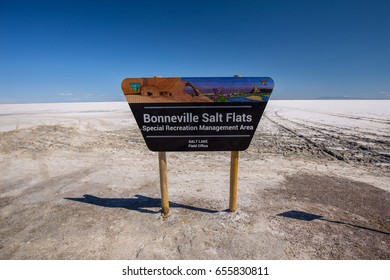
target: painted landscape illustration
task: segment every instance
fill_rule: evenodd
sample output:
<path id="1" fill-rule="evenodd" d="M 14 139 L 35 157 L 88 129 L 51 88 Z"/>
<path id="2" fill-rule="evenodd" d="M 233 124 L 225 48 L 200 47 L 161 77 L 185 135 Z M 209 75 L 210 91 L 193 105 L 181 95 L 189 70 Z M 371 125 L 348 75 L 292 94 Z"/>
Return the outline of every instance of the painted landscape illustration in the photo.
<path id="1" fill-rule="evenodd" d="M 267 102 L 271 95 L 274 85 L 273 79 L 266 77 L 205 77 L 207 78 L 199 77 L 186 78 L 172 77 L 167 78 L 157 77 L 152 78 L 127 78 L 122 81 L 122 89 L 126 97 L 127 103 L 153 103 L 176 102 Z"/>

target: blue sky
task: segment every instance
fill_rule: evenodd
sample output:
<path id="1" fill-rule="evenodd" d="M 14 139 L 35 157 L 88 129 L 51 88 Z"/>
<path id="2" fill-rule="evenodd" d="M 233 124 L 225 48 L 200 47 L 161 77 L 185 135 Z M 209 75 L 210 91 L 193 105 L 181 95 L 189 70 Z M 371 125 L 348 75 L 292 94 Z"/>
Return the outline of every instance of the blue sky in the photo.
<path id="1" fill-rule="evenodd" d="M 160 76 L 199 77 L 232 76 L 237 73 L 246 76 L 269 76 L 275 80 L 274 99 L 302 99 L 326 97 L 341 98 L 390 98 L 390 1 L 369 0 L 365 1 L 301 1 L 248 1 L 244 0 L 150 1 L 82 1 L 36 1 L 0 0 L 0 103 L 82 101 L 124 101 L 120 86 L 123 78 Z"/>

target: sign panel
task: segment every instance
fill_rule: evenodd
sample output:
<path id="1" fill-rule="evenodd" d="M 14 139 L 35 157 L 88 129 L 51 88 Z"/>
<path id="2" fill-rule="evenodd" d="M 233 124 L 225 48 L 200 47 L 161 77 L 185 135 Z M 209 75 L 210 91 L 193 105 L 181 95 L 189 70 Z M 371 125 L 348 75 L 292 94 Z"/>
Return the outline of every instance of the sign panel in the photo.
<path id="1" fill-rule="evenodd" d="M 156 78 L 128 78 L 123 80 L 122 89 L 124 93 L 148 147 L 151 151 L 239 151 L 247 149 L 250 143 L 268 101 L 274 86 L 273 79 L 266 77 L 244 77 L 170 78 L 154 77 Z"/>

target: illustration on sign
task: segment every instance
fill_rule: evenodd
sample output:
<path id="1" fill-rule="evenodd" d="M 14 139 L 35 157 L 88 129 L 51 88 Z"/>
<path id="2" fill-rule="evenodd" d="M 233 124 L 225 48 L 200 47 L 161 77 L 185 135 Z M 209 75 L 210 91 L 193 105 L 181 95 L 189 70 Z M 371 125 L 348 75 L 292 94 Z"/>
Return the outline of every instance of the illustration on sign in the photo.
<path id="1" fill-rule="evenodd" d="M 240 77 L 228 78 L 162 78 L 156 77 L 154 78 L 128 78 L 123 80 L 122 84 L 122 88 L 128 102 L 131 103 L 139 103 L 194 102 L 255 102 L 268 101 L 274 85 L 272 78 L 247 78 Z"/>
<path id="2" fill-rule="evenodd" d="M 155 77 L 153 78 L 125 78 L 122 83 L 122 89 L 133 113 L 147 145 L 150 150 L 155 151 L 238 151 L 247 149 L 253 136 L 274 87 L 274 81 L 268 77 L 234 77 L 180 78 L 176 77 L 168 78 Z"/>

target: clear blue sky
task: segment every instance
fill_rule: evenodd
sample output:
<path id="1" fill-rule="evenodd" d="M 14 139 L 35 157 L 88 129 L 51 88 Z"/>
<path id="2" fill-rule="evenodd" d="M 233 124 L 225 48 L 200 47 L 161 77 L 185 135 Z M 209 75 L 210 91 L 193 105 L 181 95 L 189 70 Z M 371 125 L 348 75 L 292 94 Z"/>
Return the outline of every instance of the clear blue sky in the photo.
<path id="1" fill-rule="evenodd" d="M 247 76 L 270 76 L 275 80 L 274 99 L 300 99 L 326 97 L 373 98 L 390 98 L 390 0 L 324 1 L 246 1 L 180 0 L 140 1 L 79 1 L 36 1 L 0 0 L 0 103 L 76 101 L 125 101 L 120 88 L 121 80 L 127 77 L 174 76 L 231 76 L 238 73 Z"/>

